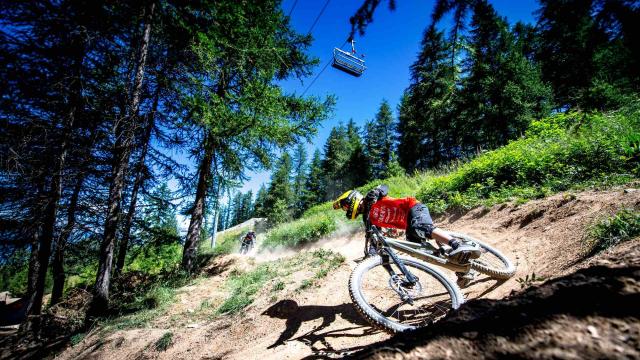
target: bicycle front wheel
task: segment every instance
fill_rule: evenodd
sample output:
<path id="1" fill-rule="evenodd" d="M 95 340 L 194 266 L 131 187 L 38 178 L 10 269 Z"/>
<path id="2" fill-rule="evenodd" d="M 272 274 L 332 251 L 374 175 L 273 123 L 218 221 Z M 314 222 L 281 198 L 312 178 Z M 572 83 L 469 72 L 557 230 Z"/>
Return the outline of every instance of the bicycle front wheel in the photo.
<path id="1" fill-rule="evenodd" d="M 401 332 L 426 326 L 442 318 L 453 309 L 457 309 L 464 300 L 462 295 L 457 285 L 449 280 L 438 270 L 424 263 L 408 258 L 399 258 L 403 263 L 418 280 L 416 284 L 410 286 L 404 285 L 402 273 L 396 264 L 379 256 L 373 256 L 361 262 L 352 272 L 349 283 L 349 291 L 353 302 L 356 308 L 367 321 L 375 327 L 393 333 Z M 387 268 L 392 268 L 391 274 Z"/>

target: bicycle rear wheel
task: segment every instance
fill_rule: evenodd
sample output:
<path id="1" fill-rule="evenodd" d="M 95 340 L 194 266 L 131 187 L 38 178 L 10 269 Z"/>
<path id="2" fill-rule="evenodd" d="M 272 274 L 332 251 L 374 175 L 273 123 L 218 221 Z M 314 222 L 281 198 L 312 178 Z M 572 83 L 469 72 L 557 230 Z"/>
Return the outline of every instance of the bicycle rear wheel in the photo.
<path id="1" fill-rule="evenodd" d="M 427 326 L 443 317 L 453 309 L 457 309 L 464 300 L 457 285 L 448 280 L 440 271 L 424 263 L 408 258 L 400 258 L 406 267 L 418 278 L 418 282 L 411 287 L 402 285 L 402 274 L 396 264 L 390 263 L 379 256 L 373 256 L 361 262 L 352 272 L 349 283 L 349 291 L 353 302 L 356 308 L 366 320 L 374 326 L 388 332 L 395 333 Z M 414 302 L 402 300 L 401 294 L 408 294 Z M 391 276 L 384 266 L 390 266 L 396 275 Z"/>
<path id="2" fill-rule="evenodd" d="M 505 280 L 510 278 L 516 273 L 516 268 L 510 260 L 497 249 L 464 233 L 448 232 L 450 235 L 459 237 L 465 239 L 466 241 L 476 243 L 482 248 L 482 255 L 477 259 L 471 260 L 471 268 L 479 272 L 489 276 L 495 279 Z"/>

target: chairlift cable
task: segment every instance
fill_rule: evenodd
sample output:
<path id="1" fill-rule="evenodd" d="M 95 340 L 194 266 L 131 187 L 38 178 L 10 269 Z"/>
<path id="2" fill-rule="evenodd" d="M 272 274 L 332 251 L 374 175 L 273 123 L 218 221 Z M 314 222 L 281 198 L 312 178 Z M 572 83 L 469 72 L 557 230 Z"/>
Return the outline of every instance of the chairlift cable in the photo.
<path id="1" fill-rule="evenodd" d="M 297 4 L 298 0 L 295 0 L 292 6 L 289 11 L 288 15 L 286 16 L 291 17 L 291 15 Z"/>
<path id="2" fill-rule="evenodd" d="M 328 66 L 333 60 L 334 59 L 329 59 L 329 60 L 322 69 L 314 78 L 311 82 L 305 89 L 301 95 L 301 97 L 304 96 L 304 95 L 315 82 L 326 69 Z M 348 40 L 347 40 L 341 45 L 341 48 L 350 41 Z"/>
<path id="3" fill-rule="evenodd" d="M 311 26 L 307 32 L 307 34 L 310 34 L 315 26 L 326 9 L 330 2 L 330 0 L 327 0 L 324 5 L 323 7 L 320 11 L 318 15 Z"/>
<path id="4" fill-rule="evenodd" d="M 306 88 L 301 95 L 301 97 L 304 96 L 307 91 L 315 82 L 319 77 L 325 70 L 332 61 L 331 58 L 325 65 L 320 72 L 316 75 L 312 81 Z"/>

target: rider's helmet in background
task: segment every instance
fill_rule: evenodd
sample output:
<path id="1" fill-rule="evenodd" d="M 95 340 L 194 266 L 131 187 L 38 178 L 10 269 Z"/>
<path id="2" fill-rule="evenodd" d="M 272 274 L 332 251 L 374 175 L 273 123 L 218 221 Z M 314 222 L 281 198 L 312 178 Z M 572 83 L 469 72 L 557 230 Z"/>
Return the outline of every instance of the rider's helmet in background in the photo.
<path id="1" fill-rule="evenodd" d="M 334 201 L 333 205 L 333 209 L 341 209 L 346 211 L 346 217 L 349 219 L 355 219 L 359 212 L 358 211 L 362 204 L 363 196 L 356 190 L 351 190 L 344 193 Z"/>

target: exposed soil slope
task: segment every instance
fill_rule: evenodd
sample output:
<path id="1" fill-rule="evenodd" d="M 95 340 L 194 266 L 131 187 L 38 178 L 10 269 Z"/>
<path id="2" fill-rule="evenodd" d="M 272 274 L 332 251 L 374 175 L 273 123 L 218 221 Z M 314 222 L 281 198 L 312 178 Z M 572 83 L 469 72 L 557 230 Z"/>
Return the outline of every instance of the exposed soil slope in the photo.
<path id="1" fill-rule="evenodd" d="M 608 254 L 602 261 L 596 261 L 592 266 L 534 287 L 503 300 L 476 299 L 469 302 L 457 312 L 444 319 L 434 327 L 400 335 L 354 355 L 354 358 L 399 359 L 430 359 L 507 358 L 530 359 L 597 359 L 640 358 L 640 278 L 640 239 L 619 246 Z"/>
<path id="2" fill-rule="evenodd" d="M 272 291 L 274 283 L 268 283 L 252 305 L 241 315 L 211 318 L 198 315 L 196 308 L 206 300 L 215 305 L 225 297 L 220 286 L 235 267 L 252 266 L 251 260 L 233 255 L 220 259 L 209 277 L 183 290 L 176 303 L 167 314 L 153 322 L 150 328 L 118 331 L 109 335 L 91 335 L 61 355 L 61 359 L 194 359 L 198 358 L 253 359 L 286 359 L 339 357 L 365 349 L 390 337 L 372 329 L 360 318 L 351 305 L 347 289 L 348 276 L 362 254 L 363 234 L 357 233 L 319 242 L 310 247 L 322 247 L 343 253 L 348 260 L 314 286 L 301 288 L 300 284 L 313 274 L 314 269 L 298 271 L 286 279 L 284 289 L 276 293 Z M 466 307 L 441 331 L 451 337 L 464 330 L 461 321 L 472 320 L 476 330 L 467 331 L 470 338 L 484 331 L 481 326 L 491 327 L 490 317 L 475 321 L 479 313 L 488 312 L 500 305 L 516 321 L 525 304 L 488 300 L 504 298 L 521 287 L 516 280 L 532 273 L 550 279 L 566 275 L 587 264 L 580 262 L 584 227 L 598 217 L 607 215 L 622 207 L 640 207 L 640 191 L 626 192 L 620 189 L 600 192 L 589 191 L 572 195 L 561 194 L 522 205 L 507 204 L 488 209 L 478 208 L 464 214 L 435 220 L 440 227 L 471 234 L 497 247 L 518 264 L 518 272 L 513 278 L 503 283 L 479 277 L 464 293 L 468 299 L 483 298 L 478 308 Z M 533 338 L 546 341 L 552 338 L 551 334 L 569 326 L 573 316 L 583 316 L 564 306 L 553 316 L 558 320 L 552 327 L 531 329 Z M 617 269 L 588 270 L 575 276 L 584 279 L 585 287 L 593 283 L 588 277 L 600 279 L 609 275 L 619 279 L 618 285 L 636 276 L 632 267 Z M 156 350 L 154 343 L 167 331 L 173 334 L 172 344 L 164 351 Z M 602 306 L 611 307 L 619 300 L 637 299 L 637 288 L 632 284 L 629 295 L 621 295 L 614 300 L 601 302 Z M 532 298 L 551 299 L 545 291 L 533 289 L 526 292 Z M 509 342 L 531 330 L 523 330 L 495 341 Z M 576 292 L 575 302 L 590 298 L 590 292 Z M 287 251 L 263 256 L 270 259 L 291 254 Z M 460 343 L 470 352 L 459 352 L 460 355 L 483 349 Z M 448 353 L 443 344 L 439 357 L 455 356 L 459 353 Z M 564 280 L 552 280 L 553 289 L 563 288 Z M 608 330 L 597 328 L 598 336 L 608 336 Z M 508 324 L 494 331 L 509 333 Z M 628 337 L 637 341 L 637 334 L 630 330 Z M 438 324 L 428 331 L 436 332 L 442 327 Z M 498 343 L 492 356 L 500 356 Z M 612 293 L 605 286 L 600 293 Z M 607 309 L 608 313 L 614 313 L 617 309 Z M 620 321 L 626 323 L 627 317 L 621 317 Z M 566 296 L 556 301 L 567 301 Z"/>

